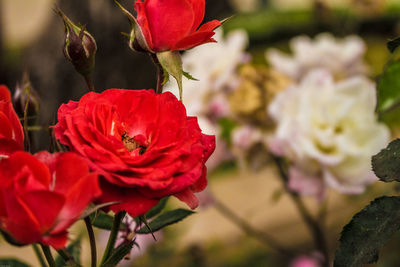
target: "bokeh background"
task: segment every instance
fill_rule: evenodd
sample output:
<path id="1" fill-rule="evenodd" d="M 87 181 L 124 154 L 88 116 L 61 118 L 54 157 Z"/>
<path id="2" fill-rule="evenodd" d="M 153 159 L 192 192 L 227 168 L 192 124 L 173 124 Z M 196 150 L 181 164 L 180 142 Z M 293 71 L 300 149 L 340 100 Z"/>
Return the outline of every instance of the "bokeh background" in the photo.
<path id="1" fill-rule="evenodd" d="M 64 30 L 62 20 L 52 11 L 55 3 L 74 21 L 85 24 L 97 41 L 98 49 L 93 77 L 97 91 L 112 88 L 142 89 L 155 87 L 156 70 L 146 55 L 129 51 L 126 37 L 121 33 L 130 31 L 128 22 L 112 0 L 0 0 L 0 84 L 7 84 L 12 90 L 21 79 L 24 71 L 28 72 L 33 86 L 41 97 L 41 107 L 37 125 L 54 125 L 58 106 L 70 100 L 77 100 L 87 91 L 84 81 L 74 70 L 71 64 L 65 60 L 62 51 Z M 323 1 L 301 0 L 208 0 L 206 4 L 206 20 L 221 19 L 234 15 L 223 27 L 225 34 L 236 29 L 245 29 L 249 38 L 247 49 L 254 64 L 266 65 L 264 54 L 266 49 L 273 47 L 288 51 L 288 42 L 292 37 L 302 34 L 313 36 L 322 32 L 330 32 L 339 37 L 354 34 L 361 36 L 367 43 L 366 61 L 371 69 L 370 75 L 373 80 L 381 73 L 389 55 L 385 46 L 388 39 L 400 35 L 400 0 L 327 0 Z M 145 242 L 140 250 L 134 249 L 132 259 L 126 266 L 288 266 L 293 259 L 281 256 L 259 241 L 247 235 L 235 224 L 212 206 L 201 207 L 196 214 L 163 232 L 157 242 Z M 276 169 L 267 161 L 256 171 L 240 167 L 237 163 L 230 161 L 214 169 L 209 175 L 209 191 L 223 203 L 256 229 L 268 233 L 286 246 L 298 250 L 300 255 L 313 253 L 312 240 L 295 207 L 288 196 L 284 192 L 282 182 L 277 178 Z M 333 255 L 342 228 L 355 213 L 377 196 L 391 193 L 396 189 L 378 182 L 361 195 L 349 197 L 330 191 L 326 207 L 326 232 L 329 239 L 329 252 Z M 16 248 L 10 246 L 0 239 L 0 257 L 7 256 L 19 257 L 34 266 L 38 266 L 30 247 Z M 400 237 L 396 237 L 384 248 L 379 266 L 399 266 Z M 47 149 L 49 138 L 45 131 L 34 133 L 35 145 L 34 150 Z M 398 115 L 392 115 L 385 118 L 396 136 Z M 316 213 L 318 204 L 313 198 L 306 198 L 307 205 Z M 133 0 L 120 0 L 121 4 L 133 11 Z M 72 230 L 76 236 L 84 232 L 79 224 Z M 168 205 L 172 207 L 181 206 L 171 198 Z M 104 233 L 98 232 L 98 241 L 102 240 Z M 87 258 L 87 250 L 82 253 Z"/>

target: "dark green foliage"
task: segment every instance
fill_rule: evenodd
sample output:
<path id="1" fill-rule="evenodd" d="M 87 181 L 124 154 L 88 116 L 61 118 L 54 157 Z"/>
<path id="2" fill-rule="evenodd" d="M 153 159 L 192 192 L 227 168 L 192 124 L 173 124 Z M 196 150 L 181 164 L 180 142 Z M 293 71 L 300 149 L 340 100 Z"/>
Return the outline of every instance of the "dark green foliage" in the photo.
<path id="1" fill-rule="evenodd" d="M 354 216 L 350 222 L 343 228 L 340 240 L 340 245 L 335 255 L 334 267 L 351 267 L 362 266 L 362 264 L 369 264 L 378 261 L 379 249 L 387 243 L 396 231 L 400 230 L 400 197 L 389 197 L 385 196 L 376 199 Z"/>
<path id="2" fill-rule="evenodd" d="M 93 226 L 102 229 L 107 230 L 111 230 L 113 223 L 114 217 L 102 211 L 98 211 L 91 214 L 90 215 L 90 219 L 92 223 Z M 125 229 L 127 227 L 125 224 L 121 223 L 121 229 Z"/>
<path id="3" fill-rule="evenodd" d="M 385 112 L 392 109 L 397 106 L 400 102 L 400 61 L 395 61 L 395 62 L 387 66 L 385 70 L 380 78 L 378 82 L 378 97 L 377 112 Z"/>
<path id="4" fill-rule="evenodd" d="M 134 239 L 133 241 L 132 241 L 128 243 L 119 245 L 112 253 L 110 257 L 107 259 L 105 263 L 100 266 L 102 267 L 112 267 L 117 266 L 118 263 L 128 254 L 129 254 L 132 248 L 135 243 Z"/>
<path id="5" fill-rule="evenodd" d="M 7 259 L 0 259 L 0 266 L 4 266 L 17 267 L 29 267 L 31 266 L 27 264 L 18 260 L 9 258 L 5 258 Z"/>
<path id="6" fill-rule="evenodd" d="M 158 204 L 151 209 L 145 214 L 145 218 L 148 219 L 149 219 L 159 214 L 165 207 L 169 198 L 170 197 L 164 197 L 166 198 L 162 198 Z"/>
<path id="7" fill-rule="evenodd" d="M 376 155 L 372 157 L 372 168 L 376 175 L 380 180 L 385 182 L 400 181 L 400 139 L 396 139 L 389 144 L 386 148 L 382 150 Z"/>
<path id="8" fill-rule="evenodd" d="M 396 49 L 400 46 L 400 37 L 396 38 L 392 40 L 391 40 L 387 43 L 387 47 L 390 52 L 393 53 L 394 53 Z"/>
<path id="9" fill-rule="evenodd" d="M 170 211 L 164 213 L 157 217 L 155 219 L 148 223 L 148 226 L 144 226 L 137 231 L 136 232 L 136 233 L 141 234 L 147 234 L 158 231 L 159 230 L 169 225 L 176 223 L 180 221 L 186 217 L 194 213 L 193 211 L 182 209 L 178 209 Z"/>
<path id="10" fill-rule="evenodd" d="M 76 240 L 67 246 L 67 252 L 74 258 L 75 262 L 79 265 L 81 264 L 81 237 L 78 237 Z M 66 264 L 63 258 L 62 258 L 59 254 L 55 260 L 57 266 L 66 266 Z"/>

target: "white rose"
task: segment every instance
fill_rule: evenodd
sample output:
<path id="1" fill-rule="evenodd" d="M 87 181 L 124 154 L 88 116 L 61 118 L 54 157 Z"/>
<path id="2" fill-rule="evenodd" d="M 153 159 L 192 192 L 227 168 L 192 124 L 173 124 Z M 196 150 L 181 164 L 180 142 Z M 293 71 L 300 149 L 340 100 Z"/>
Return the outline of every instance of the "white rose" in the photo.
<path id="1" fill-rule="evenodd" d="M 366 46 L 361 38 L 357 36 L 349 36 L 343 39 L 337 39 L 332 35 L 328 33 L 321 33 L 313 40 L 306 36 L 299 36 L 291 40 L 290 45 L 293 55 L 287 55 L 276 49 L 269 49 L 266 53 L 266 58 L 273 68 L 279 71 L 295 80 L 301 80 L 311 70 L 318 68 L 323 68 L 331 72 L 337 79 L 344 78 L 367 73 L 367 68 L 363 60 L 363 56 L 366 50 Z"/>
<path id="2" fill-rule="evenodd" d="M 376 93 L 374 84 L 364 77 L 355 77 L 336 83 L 329 72 L 322 70 L 311 71 L 297 86 L 292 86 L 278 95 L 269 106 L 269 114 L 277 123 L 276 131 L 270 142 L 269 146 L 274 148 L 275 152 L 290 159 L 295 167 L 304 173 L 304 177 L 317 175 L 323 179 L 325 185 L 345 193 L 361 193 L 366 185 L 376 180 L 370 165 L 371 157 L 387 144 L 390 136 L 388 128 L 377 121 L 374 111 L 376 103 Z"/>

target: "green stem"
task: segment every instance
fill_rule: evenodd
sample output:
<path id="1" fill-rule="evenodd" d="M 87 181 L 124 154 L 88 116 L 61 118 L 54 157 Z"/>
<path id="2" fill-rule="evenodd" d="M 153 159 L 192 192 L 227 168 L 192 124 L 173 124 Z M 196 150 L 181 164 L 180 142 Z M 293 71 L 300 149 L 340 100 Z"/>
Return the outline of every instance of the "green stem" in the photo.
<path id="1" fill-rule="evenodd" d="M 292 257 L 296 254 L 282 246 L 272 237 L 265 233 L 255 229 L 249 224 L 244 220 L 237 215 L 229 208 L 223 204 L 214 197 L 214 205 L 217 210 L 223 215 L 240 228 L 247 234 L 253 237 L 261 242 L 271 248 L 285 256 Z"/>
<path id="2" fill-rule="evenodd" d="M 47 267 L 47 265 L 44 258 L 42 253 L 41 252 L 37 244 L 32 244 L 32 249 L 33 247 L 34 252 L 37 257 L 41 267 Z"/>
<path id="3" fill-rule="evenodd" d="M 93 229 L 90 218 L 89 217 L 85 217 L 84 219 L 88 233 L 90 242 L 91 254 L 91 265 L 92 267 L 96 267 L 97 263 L 97 257 L 96 244 L 95 237 Z"/>
<path id="4" fill-rule="evenodd" d="M 329 266 L 329 252 L 325 235 L 320 224 L 313 217 L 300 197 L 297 193 L 292 191 L 287 188 L 288 177 L 281 158 L 273 157 L 275 163 L 278 168 L 279 173 L 286 190 L 289 194 L 294 203 L 299 211 L 302 218 L 312 235 L 314 240 L 315 246 L 320 250 L 324 257 L 324 266 Z"/>
<path id="5" fill-rule="evenodd" d="M 157 78 L 156 93 L 161 94 L 163 91 L 164 73 L 163 67 L 161 65 L 156 55 L 157 54 L 151 53 L 149 54 L 152 60 L 156 67 L 157 71 Z"/>
<path id="6" fill-rule="evenodd" d="M 56 264 L 50 250 L 49 246 L 46 246 L 41 244 L 42 249 L 48 263 L 50 267 L 56 267 Z"/>
<path id="7" fill-rule="evenodd" d="M 95 89 L 94 84 L 92 79 L 90 75 L 90 74 L 86 75 L 83 76 L 85 80 L 87 87 L 89 91 L 93 91 L 94 93 Z"/>
<path id="8" fill-rule="evenodd" d="M 80 265 L 76 263 L 76 262 L 72 255 L 68 254 L 70 253 L 64 249 L 59 249 L 61 250 L 57 250 L 58 254 L 62 257 L 67 265 L 67 266 L 76 267 L 80 266 Z"/>
<path id="9" fill-rule="evenodd" d="M 120 227 L 122 220 L 125 216 L 126 212 L 124 211 L 120 211 L 122 212 L 118 212 L 114 217 L 113 223 L 108 242 L 101 261 L 101 265 L 108 259 L 112 252 L 112 251 L 114 248 L 116 240 Z"/>

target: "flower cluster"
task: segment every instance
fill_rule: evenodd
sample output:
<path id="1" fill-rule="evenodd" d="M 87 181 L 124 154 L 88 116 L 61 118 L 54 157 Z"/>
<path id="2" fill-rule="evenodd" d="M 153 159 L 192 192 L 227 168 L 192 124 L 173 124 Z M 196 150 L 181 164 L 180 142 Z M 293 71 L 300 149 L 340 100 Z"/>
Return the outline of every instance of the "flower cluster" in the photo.
<path id="1" fill-rule="evenodd" d="M 67 230 L 79 217 L 87 206 L 101 193 L 98 182 L 98 175 L 94 172 L 89 172 L 89 167 L 78 155 L 68 152 L 51 154 L 45 150 L 33 155 L 24 151 L 24 136 L 21 124 L 12 106 L 9 89 L 2 85 L 0 89 L 1 124 L 1 138 L 0 149 L 1 153 L 0 166 L 0 228 L 12 235 L 16 242 L 26 244 L 39 242 L 43 244 L 51 245 L 55 248 L 63 248 L 67 241 Z"/>
<path id="2" fill-rule="evenodd" d="M 311 72 L 297 85 L 287 88 L 284 92 L 280 93 L 269 107 L 269 112 L 277 123 L 276 131 L 270 142 L 271 149 L 277 155 L 287 157 L 293 164 L 290 170 L 289 187 L 293 190 L 306 194 L 323 196 L 325 185 L 344 193 L 361 193 L 367 184 L 377 181 L 370 167 L 370 158 L 387 144 L 390 136 L 388 129 L 385 125 L 378 123 L 374 112 L 376 100 L 374 84 L 364 77 L 356 77 L 338 82 L 334 81 L 331 73 L 324 70 L 316 70 Z"/>
<path id="3" fill-rule="evenodd" d="M 242 60 L 246 55 L 244 51 L 246 39 L 242 32 L 230 32 L 224 41 L 217 32 L 218 44 L 205 52 L 206 46 L 193 49 L 184 55 L 186 66 L 195 77 L 200 77 L 201 94 L 194 89 L 184 91 L 184 101 L 189 101 L 192 114 L 201 116 L 207 124 L 227 145 L 225 150 L 214 155 L 217 164 L 231 154 L 243 167 L 261 168 L 269 161 L 269 153 L 286 158 L 291 164 L 289 171 L 289 187 L 298 193 L 323 197 L 327 187 L 333 188 L 344 193 L 362 193 L 366 185 L 376 180 L 370 168 L 370 157 L 385 145 L 389 139 L 389 132 L 387 127 L 377 121 L 374 111 L 376 103 L 375 86 L 366 76 L 368 69 L 363 59 L 366 46 L 360 37 L 354 36 L 338 39 L 327 33 L 320 34 L 314 40 L 304 36 L 296 37 L 290 43 L 294 56 L 284 54 L 274 49 L 269 49 L 266 54 L 271 66 L 254 65 Z M 190 89 L 194 81 L 185 81 Z"/>
<path id="4" fill-rule="evenodd" d="M 323 197 L 327 187 L 335 189 L 342 193 L 357 194 L 364 191 L 365 186 L 377 180 L 370 167 L 370 158 L 386 145 L 390 137 L 389 129 L 383 124 L 378 122 L 375 114 L 376 98 L 376 85 L 365 76 L 367 68 L 363 60 L 365 45 L 359 37 L 351 36 L 341 40 L 336 39 L 331 35 L 326 33 L 317 36 L 314 41 L 305 36 L 294 38 L 291 43 L 294 53 L 293 57 L 283 55 L 275 50 L 269 50 L 266 55 L 273 67 L 298 81 L 276 96 L 268 108 L 269 113 L 277 125 L 275 131 L 268 141 L 269 147 L 274 154 L 287 158 L 291 164 L 289 171 L 289 188 L 302 194 Z"/>
<path id="5" fill-rule="evenodd" d="M 202 133 L 196 117 L 187 115 L 185 106 L 170 92 L 162 93 L 162 84 L 155 90 L 108 89 L 101 93 L 89 92 L 78 101 L 71 101 L 61 105 L 58 111 L 58 122 L 48 130 L 54 132 L 53 148 L 56 152 L 42 151 L 32 154 L 28 132 L 30 121 L 28 117 L 29 109 L 25 109 L 23 127 L 13 107 L 10 92 L 6 86 L 0 85 L 0 229 L 11 243 L 20 245 L 38 243 L 58 249 L 64 249 L 68 239 L 68 228 L 78 220 L 84 217 L 90 234 L 92 221 L 87 217 L 90 213 L 111 210 L 116 214 L 114 224 L 121 223 L 126 211 L 132 218 L 141 218 L 137 225 L 142 225 L 146 213 L 160 202 L 163 197 L 175 196 L 193 209 L 198 206 L 198 198 L 193 194 L 204 190 L 207 184 L 205 163 L 215 149 L 215 137 Z M 200 26 L 204 16 L 205 0 L 166 1 L 154 0 L 136 1 L 134 6 L 137 12 L 137 18 L 128 14 L 134 23 L 133 28 L 137 42 L 136 46 L 149 53 L 162 74 L 170 70 L 169 60 L 180 63 L 179 53 L 174 50 L 185 50 L 207 42 L 215 42 L 213 29 L 220 25 L 220 21 L 214 20 Z M 86 29 L 73 23 L 60 9 L 55 8 L 65 23 L 65 42 L 63 51 L 66 57 L 84 77 L 90 91 L 95 89 L 90 77 L 97 48 L 94 38 Z M 106 250 L 103 260 L 107 260 L 110 256 L 119 227 L 110 233 L 110 247 Z M 25 103 L 30 101 L 30 91 L 26 96 L 24 88 L 15 91 Z M 96 266 L 95 256 L 91 265 Z M 47 259 L 51 257 L 44 249 Z"/>

